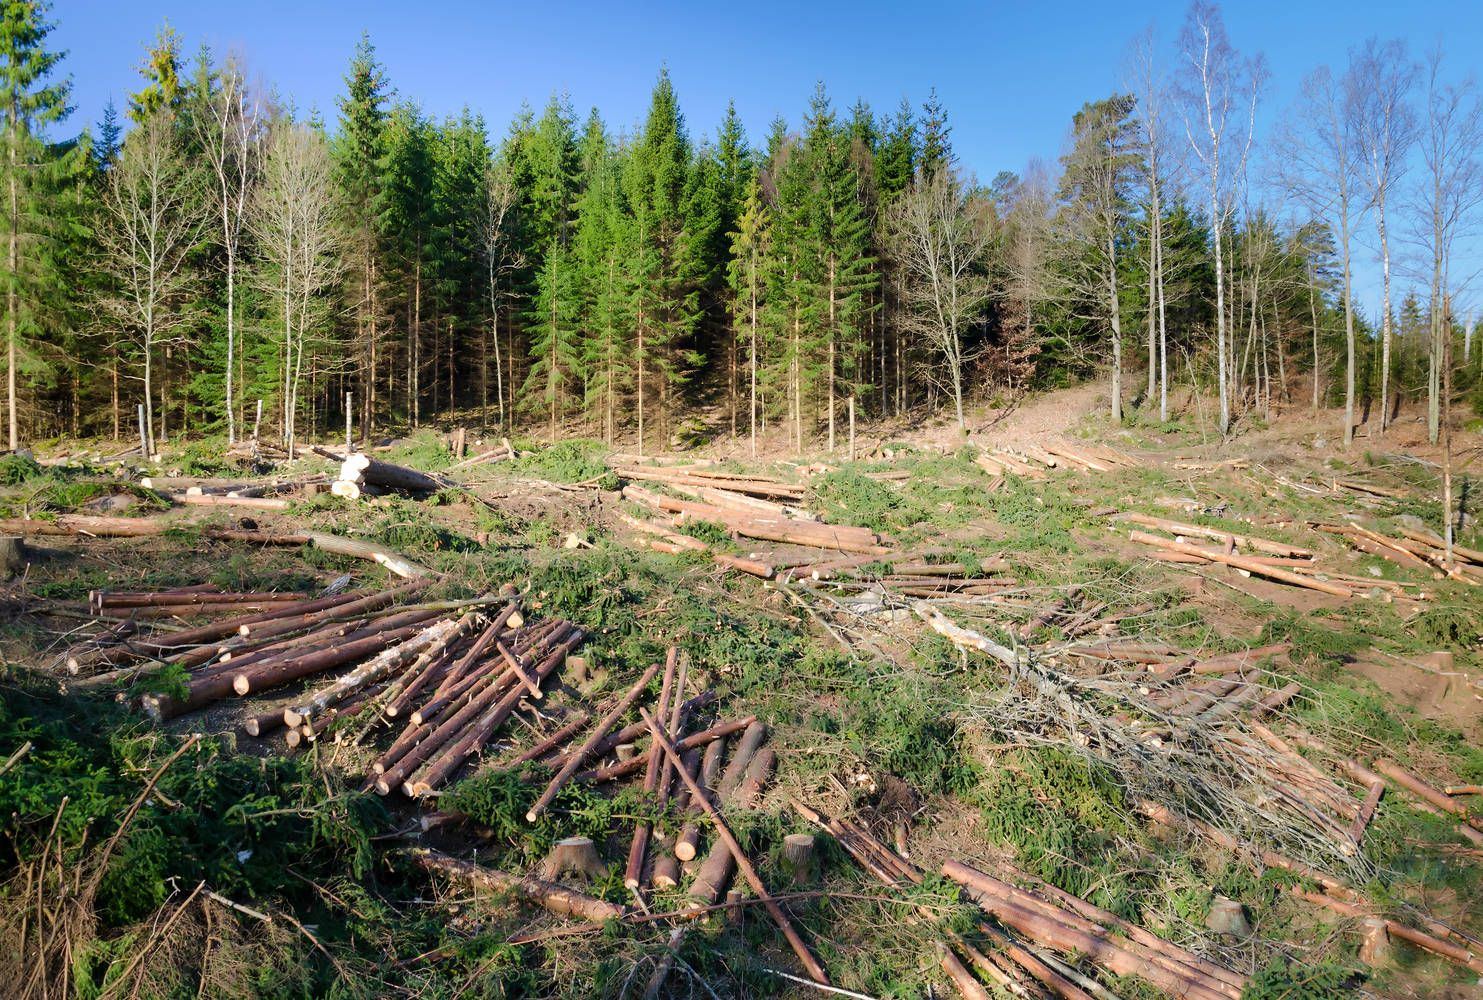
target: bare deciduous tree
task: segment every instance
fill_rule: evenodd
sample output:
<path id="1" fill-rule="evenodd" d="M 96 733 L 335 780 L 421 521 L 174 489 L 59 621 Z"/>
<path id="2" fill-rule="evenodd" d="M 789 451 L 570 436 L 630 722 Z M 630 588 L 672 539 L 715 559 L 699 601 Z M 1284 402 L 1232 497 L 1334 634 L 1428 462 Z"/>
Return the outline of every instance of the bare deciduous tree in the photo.
<path id="1" fill-rule="evenodd" d="M 1483 108 L 1473 79 L 1455 85 L 1442 78 L 1443 55 L 1440 46 L 1429 55 L 1426 68 L 1427 94 L 1420 139 L 1425 172 L 1418 197 L 1426 227 L 1420 240 L 1428 249 L 1432 266 L 1430 298 L 1430 338 L 1428 380 L 1428 432 L 1431 443 L 1439 441 L 1442 412 L 1442 376 L 1445 343 L 1452 333 L 1443 321 L 1449 292 L 1449 271 L 1453 248 L 1458 238 L 1473 221 L 1473 215 L 1483 197 Z"/>
<path id="2" fill-rule="evenodd" d="M 1352 117 L 1347 112 L 1343 83 L 1335 79 L 1327 66 L 1321 66 L 1304 80 L 1298 105 L 1280 129 L 1274 148 L 1280 151 L 1276 169 L 1285 186 L 1317 216 L 1329 222 L 1337 235 L 1341 274 L 1340 291 L 1345 320 L 1346 344 L 1346 384 L 1343 441 L 1346 447 L 1352 443 L 1355 423 L 1356 337 L 1352 290 L 1352 238 L 1363 206 L 1355 203 L 1355 189 L 1360 168 Z"/>
<path id="3" fill-rule="evenodd" d="M 212 175 L 211 194 L 220 227 L 220 242 L 225 258 L 226 282 L 226 344 L 224 398 L 229 443 L 236 440 L 234 364 L 239 346 L 237 342 L 235 293 L 240 251 L 251 189 L 258 167 L 262 121 L 261 107 L 255 97 L 249 97 L 241 67 L 235 57 L 229 57 L 222 71 L 220 88 L 211 94 L 207 107 L 208 114 L 197 119 L 198 141 L 203 150 Z"/>
<path id="4" fill-rule="evenodd" d="M 1230 431 L 1232 415 L 1229 379 L 1231 366 L 1226 313 L 1226 278 L 1223 262 L 1223 243 L 1226 227 L 1234 211 L 1233 179 L 1242 177 L 1254 136 L 1255 108 L 1265 72 L 1261 59 L 1242 60 L 1229 43 L 1218 8 L 1204 0 L 1198 0 L 1190 6 L 1178 45 L 1186 67 L 1179 86 L 1186 134 L 1192 153 L 1208 181 L 1210 221 L 1214 252 L 1220 416 L 1219 423 L 1222 436 Z M 1244 135 L 1237 131 L 1244 113 L 1246 127 Z M 1234 157 L 1229 156 L 1228 142 L 1237 143 Z"/>
<path id="5" fill-rule="evenodd" d="M 281 352 L 282 436 L 291 456 L 296 438 L 298 402 L 306 361 L 316 335 L 324 329 L 329 300 L 327 293 L 338 281 L 343 263 L 341 234 L 335 223 L 336 205 L 329 148 L 321 131 L 286 120 L 275 123 L 270 132 L 261 181 L 254 195 L 249 222 L 265 263 L 264 286 L 278 301 L 283 326 Z"/>
<path id="6" fill-rule="evenodd" d="M 959 432 L 966 431 L 963 378 L 965 332 L 986 312 L 992 290 L 984 265 L 991 241 L 990 226 L 961 180 L 951 170 L 941 169 L 921 176 L 891 206 L 888 223 L 895 255 L 905 275 L 903 323 L 932 344 L 954 402 Z M 929 379 L 940 369 L 928 367 Z"/>
<path id="7" fill-rule="evenodd" d="M 497 404 L 500 427 L 506 427 L 506 397 L 498 329 L 502 292 L 501 283 L 506 274 L 520 267 L 524 261 L 513 248 L 510 216 L 519 195 L 508 169 L 492 164 L 486 171 L 484 183 L 485 200 L 479 226 L 480 245 L 485 261 L 490 313 L 490 334 L 493 347 Z M 488 367 L 486 350 L 486 361 L 481 370 L 481 412 L 487 411 L 488 395 Z"/>
<path id="8" fill-rule="evenodd" d="M 209 212 L 200 174 L 185 162 L 175 116 L 166 110 L 149 116 L 131 132 L 110 175 L 104 199 L 104 221 L 100 229 L 100 266 L 109 282 L 101 303 L 138 350 L 149 449 L 154 452 L 154 354 L 158 347 L 178 340 L 187 320 L 183 305 L 193 278 L 186 257 L 200 243 Z"/>
<path id="9" fill-rule="evenodd" d="M 1416 138 L 1415 117 L 1407 99 L 1415 81 L 1416 69 L 1401 41 L 1380 42 L 1372 37 L 1358 53 L 1353 54 L 1345 80 L 1347 113 L 1363 169 L 1359 173 L 1360 182 L 1375 213 L 1382 268 L 1382 354 L 1380 378 L 1380 429 L 1383 433 L 1390 423 L 1390 389 L 1392 358 L 1391 258 L 1387 218 L 1389 195 L 1404 173 L 1407 153 Z"/>

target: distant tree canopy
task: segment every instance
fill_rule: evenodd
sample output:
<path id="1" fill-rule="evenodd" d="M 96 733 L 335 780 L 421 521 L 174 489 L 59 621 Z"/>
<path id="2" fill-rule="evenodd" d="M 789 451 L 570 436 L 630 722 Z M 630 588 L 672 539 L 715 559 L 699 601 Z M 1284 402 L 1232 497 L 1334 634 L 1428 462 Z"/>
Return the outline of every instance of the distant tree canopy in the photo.
<path id="1" fill-rule="evenodd" d="M 715 431 L 833 448 L 844 419 L 950 417 L 966 427 L 966 407 L 1110 371 L 1110 414 L 1141 408 L 1170 416 L 1170 385 L 1220 389 L 1223 421 L 1334 401 L 1354 374 L 1354 395 L 1392 400 L 1436 391 L 1439 344 L 1467 324 L 1449 311 L 1452 248 L 1478 206 L 1478 95 L 1434 72 L 1426 94 L 1399 44 L 1370 45 L 1332 93 L 1351 95 L 1320 130 L 1310 107 L 1293 119 L 1318 153 L 1352 137 L 1356 155 L 1323 165 L 1355 179 L 1345 217 L 1313 170 L 1257 178 L 1250 124 L 1263 70 L 1230 49 L 1211 6 L 1192 7 L 1180 44 L 1204 46 L 1165 80 L 1149 45 L 1128 91 L 1091 100 L 1068 123 L 1067 155 L 978 183 L 953 150 L 951 116 L 935 92 L 880 116 L 862 99 L 844 108 L 819 84 L 795 126 L 780 119 L 756 142 L 731 106 L 713 131 L 688 122 L 669 74 L 659 72 L 646 115 L 634 134 L 614 134 L 595 108 L 581 115 L 563 95 L 521 111 L 498 138 L 471 109 L 438 121 L 394 88 L 367 37 L 353 51 L 333 122 L 304 117 L 275 95 L 253 92 L 241 65 L 204 51 L 185 69 L 178 35 L 166 25 L 144 55 L 125 124 L 111 105 L 96 131 L 61 141 L 69 100 L 44 3 L 8 3 L 0 30 L 5 303 L 11 446 L 27 437 L 124 433 L 142 403 L 152 433 L 238 431 L 261 398 L 269 425 L 302 438 L 342 425 L 348 393 L 360 433 L 449 419 L 546 435 L 585 433 L 659 449 L 700 412 Z M 1399 315 L 1370 323 L 1350 298 L 1348 232 L 1372 216 L 1396 215 L 1417 210 L 1392 189 L 1411 143 L 1430 135 L 1426 184 L 1450 185 L 1412 228 L 1423 232 L 1432 287 L 1406 290 Z M 1477 383 L 1471 339 L 1456 355 L 1463 390 Z M 1125 392 L 1123 374 L 1145 365 L 1147 384 Z"/>

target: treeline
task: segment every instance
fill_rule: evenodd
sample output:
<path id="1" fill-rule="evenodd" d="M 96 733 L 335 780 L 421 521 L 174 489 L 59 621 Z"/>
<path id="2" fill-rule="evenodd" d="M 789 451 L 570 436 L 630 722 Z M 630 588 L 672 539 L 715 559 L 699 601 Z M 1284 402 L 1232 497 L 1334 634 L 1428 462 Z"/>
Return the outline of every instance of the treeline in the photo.
<path id="1" fill-rule="evenodd" d="M 189 60 L 168 28 L 149 51 L 124 124 L 112 107 L 97 128 L 58 142 L 70 98 L 44 3 L 7 3 L 0 30 L 4 140 L 6 325 L 10 446 L 41 436 L 129 435 L 140 404 L 147 436 L 223 432 L 232 440 L 266 428 L 290 442 L 354 423 L 360 435 L 449 418 L 549 436 L 578 431 L 651 449 L 711 431 L 833 447 L 847 420 L 945 414 L 965 424 L 965 405 L 1111 371 L 1111 415 L 1120 421 L 1130 405 L 1167 420 L 1172 386 L 1216 390 L 1223 432 L 1244 416 L 1347 400 L 1346 437 L 1374 398 L 1387 421 L 1403 396 L 1427 395 L 1435 424 L 1457 364 L 1472 355 L 1471 328 L 1448 311 L 1452 254 L 1478 204 L 1480 116 L 1474 91 L 1444 81 L 1438 56 L 1422 72 L 1397 44 L 1370 44 L 1341 75 L 1314 74 L 1260 183 L 1254 125 L 1264 70 L 1230 49 L 1215 8 L 1192 6 L 1165 76 L 1151 39 L 1139 42 L 1130 86 L 1077 112 L 1064 156 L 980 183 L 955 158 L 948 113 L 935 96 L 880 116 L 861 100 L 844 110 L 819 86 L 796 127 L 780 119 L 754 140 L 731 107 L 713 131 L 693 131 L 662 71 L 641 127 L 626 135 L 560 97 L 518 115 L 498 142 L 471 110 L 439 121 L 394 91 L 367 38 L 353 54 L 333 123 L 249 86 L 243 64 L 202 51 Z M 1380 322 L 1367 325 L 1351 291 L 1360 226 L 1378 224 L 1386 277 Z M 1390 303 L 1394 232 L 1413 229 L 1430 284 Z M 1416 159 L 1415 194 L 1401 179 Z"/>

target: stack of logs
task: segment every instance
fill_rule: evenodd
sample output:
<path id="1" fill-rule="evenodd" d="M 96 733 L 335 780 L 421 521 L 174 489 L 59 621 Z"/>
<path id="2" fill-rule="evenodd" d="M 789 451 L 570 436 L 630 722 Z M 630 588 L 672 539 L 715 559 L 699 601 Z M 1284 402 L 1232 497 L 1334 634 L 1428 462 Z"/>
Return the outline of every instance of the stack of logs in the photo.
<path id="1" fill-rule="evenodd" d="M 1378 595 L 1384 600 L 1425 598 L 1426 594 L 1408 585 L 1375 577 L 1361 577 L 1323 570 L 1317 565 L 1314 552 L 1299 546 L 1215 527 L 1184 523 L 1144 514 L 1125 512 L 1112 516 L 1115 522 L 1135 525 L 1173 535 L 1172 539 L 1135 528 L 1128 533 L 1131 540 L 1160 550 L 1156 556 L 1160 561 L 1204 565 L 1218 564 L 1228 566 L 1245 576 L 1256 575 L 1272 581 L 1315 591 L 1345 599 Z M 1213 546 L 1193 543 L 1188 538 L 1210 539 L 1219 544 Z"/>
<path id="2" fill-rule="evenodd" d="M 997 985 L 1019 996 L 1085 998 L 1087 981 L 1069 963 L 1079 955 L 1114 976 L 1137 976 L 1173 996 L 1207 1000 L 1238 1000 L 1245 985 L 1245 977 L 1164 940 L 1088 902 L 1004 865 L 998 877 L 952 859 L 944 863 L 941 874 L 960 884 L 991 920 L 980 921 L 977 930 L 997 947 L 987 954 L 947 929 L 938 947 L 939 963 L 962 997 L 974 1000 L 989 994 L 963 963 L 960 955 Z M 889 887 L 906 887 L 923 883 L 926 873 L 855 822 L 828 816 L 796 801 L 793 806 L 802 816 L 830 834 L 861 867 Z M 938 919 L 930 909 L 920 906 L 918 912 L 930 922 Z"/>
<path id="3" fill-rule="evenodd" d="M 1356 550 L 1378 556 L 1405 568 L 1433 577 L 1446 577 L 1473 585 L 1483 584 L 1483 551 L 1456 545 L 1452 546 L 1452 560 L 1448 562 L 1445 541 L 1433 532 L 1404 527 L 1400 529 L 1401 538 L 1392 537 L 1352 522 L 1343 525 L 1315 524 L 1317 530 L 1344 538 Z"/>
<path id="4" fill-rule="evenodd" d="M 652 664 L 594 724 L 585 713 L 495 768 L 508 771 L 536 760 L 553 773 L 530 803 L 526 820 L 536 823 L 571 782 L 600 785 L 631 777 L 640 781 L 645 798 L 664 819 L 655 825 L 643 817 L 636 822 L 626 852 L 607 858 L 590 838 L 574 837 L 559 841 L 533 874 L 520 875 L 496 871 L 426 850 L 415 853 L 420 865 L 464 884 L 513 893 L 557 912 L 598 921 L 633 916 L 634 910 L 598 899 L 558 880 L 599 881 L 621 860 L 625 886 L 641 899 L 651 890 L 685 893 L 685 906 L 666 917 L 683 922 L 740 899 L 731 882 L 739 875 L 777 923 L 806 970 L 817 983 L 828 983 L 827 976 L 770 893 L 726 821 L 726 811 L 755 808 L 776 766 L 776 754 L 766 746 L 767 727 L 752 716 L 704 724 L 699 721 L 715 701 L 709 690 L 685 698 L 689 667 L 672 648 L 663 667 L 655 710 L 637 709 L 640 721 L 619 728 L 619 722 L 646 698 L 662 667 Z M 809 835 L 792 835 L 785 844 L 785 861 L 794 881 L 808 881 L 814 875 L 814 840 Z M 425 815 L 424 830 L 468 819 L 449 811 Z M 703 829 L 708 825 L 714 833 L 708 848 L 704 845 Z"/>
<path id="5" fill-rule="evenodd" d="M 631 484 L 624 487 L 622 497 L 671 516 L 675 526 L 691 521 L 720 523 L 732 536 L 875 556 L 888 554 L 890 550 L 876 533 L 865 528 L 829 525 L 813 518 L 792 514 L 782 505 L 767 501 L 738 504 L 722 498 L 720 490 L 711 490 L 712 502 L 676 499 Z"/>
<path id="6" fill-rule="evenodd" d="M 374 458 L 364 452 L 357 452 L 342 458 L 336 481 L 331 486 L 331 493 L 351 500 L 366 496 L 378 496 L 390 492 L 406 493 L 416 496 L 427 496 L 443 488 L 447 484 L 420 471 Z M 330 457 L 340 457 L 319 449 L 315 449 L 321 454 L 326 454 Z"/>
<path id="7" fill-rule="evenodd" d="M 996 487 L 1007 474 L 1032 479 L 1044 479 L 1049 469 L 1069 469 L 1082 472 L 1107 473 L 1117 468 L 1136 467 L 1138 463 L 1127 456 L 1108 448 L 1086 444 L 1074 448 L 1054 441 L 1029 443 L 1011 447 L 993 448 L 975 455 L 974 462 L 994 479 Z"/>

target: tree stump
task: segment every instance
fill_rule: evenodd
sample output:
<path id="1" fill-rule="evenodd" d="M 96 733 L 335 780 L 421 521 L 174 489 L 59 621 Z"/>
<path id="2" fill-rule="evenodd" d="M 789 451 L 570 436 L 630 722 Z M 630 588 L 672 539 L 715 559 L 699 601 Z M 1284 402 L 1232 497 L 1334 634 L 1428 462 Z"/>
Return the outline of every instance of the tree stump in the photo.
<path id="1" fill-rule="evenodd" d="M 554 880 L 564 874 L 572 873 L 591 881 L 599 879 L 605 875 L 606 869 L 592 840 L 585 837 L 572 837 L 559 840 L 541 864 L 539 874 L 543 879 Z"/>
<path id="2" fill-rule="evenodd" d="M 1248 937 L 1252 934 L 1252 928 L 1246 914 L 1244 905 L 1238 901 L 1218 896 L 1213 901 L 1205 921 L 1205 927 L 1217 933 L 1243 938 Z"/>
<path id="3" fill-rule="evenodd" d="M 806 833 L 796 833 L 785 836 L 783 846 L 783 858 L 793 884 L 806 884 L 813 881 L 815 875 L 816 857 L 814 836 Z"/>
<path id="4" fill-rule="evenodd" d="M 637 753 L 637 748 L 635 743 L 628 742 L 617 744 L 614 748 L 615 754 L 620 761 L 627 761 L 633 759 Z"/>
<path id="5" fill-rule="evenodd" d="M 1381 918 L 1371 917 L 1364 920 L 1365 932 L 1358 955 L 1360 961 L 1372 968 L 1388 966 L 1394 957 L 1386 920 Z"/>
<path id="6" fill-rule="evenodd" d="M 0 576 L 7 579 L 20 574 L 24 571 L 28 562 L 25 547 L 24 540 L 18 536 L 0 536 Z"/>

